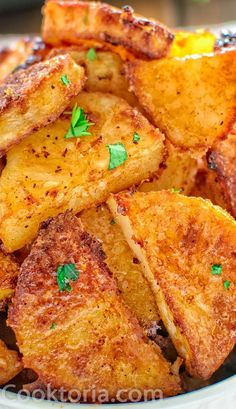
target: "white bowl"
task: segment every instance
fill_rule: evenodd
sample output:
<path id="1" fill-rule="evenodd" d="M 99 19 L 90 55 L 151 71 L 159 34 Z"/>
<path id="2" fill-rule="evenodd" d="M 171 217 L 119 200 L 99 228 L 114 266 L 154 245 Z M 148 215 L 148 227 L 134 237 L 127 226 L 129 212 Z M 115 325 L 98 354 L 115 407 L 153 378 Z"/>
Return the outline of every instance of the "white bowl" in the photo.
<path id="1" fill-rule="evenodd" d="M 178 396 L 155 401 L 147 402 L 135 403 L 115 404 L 118 409 L 180 409 L 184 408 L 195 409 L 235 409 L 236 405 L 236 375 L 217 383 L 193 392 L 188 393 Z M 31 398 L 21 397 L 19 400 L 19 397 L 13 393 L 2 391 L 0 391 L 0 408 L 3 409 L 78 409 L 78 404 L 73 404 L 47 401 L 43 400 L 38 400 Z M 83 409 L 93 409 L 97 408 L 97 405 L 91 404 L 83 404 Z M 109 409 L 114 408 L 114 404 L 99 405 L 100 409 Z"/>

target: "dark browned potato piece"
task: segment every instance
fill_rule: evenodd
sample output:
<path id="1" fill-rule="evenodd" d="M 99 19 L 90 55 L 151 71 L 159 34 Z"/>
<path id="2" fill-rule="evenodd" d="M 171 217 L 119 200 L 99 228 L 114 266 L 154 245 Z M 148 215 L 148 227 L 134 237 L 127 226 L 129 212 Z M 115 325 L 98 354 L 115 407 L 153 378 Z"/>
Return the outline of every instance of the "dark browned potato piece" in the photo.
<path id="1" fill-rule="evenodd" d="M 210 201 L 206 201 L 200 198 L 189 197 L 163 190 L 159 192 L 143 193 L 138 192 L 133 194 L 123 193 L 112 196 L 108 203 L 114 213 L 116 220 L 121 226 L 128 242 L 138 258 L 142 263 L 145 274 L 156 294 L 156 299 L 162 319 L 179 355 L 185 359 L 186 368 L 191 375 L 198 378 L 207 379 L 221 366 L 235 345 L 236 337 L 236 251 L 236 222 L 231 216 L 220 208 L 212 205 Z M 212 270 L 214 265 L 222 266 L 217 269 Z"/>
<path id="2" fill-rule="evenodd" d="M 83 229 L 79 219 L 67 212 L 45 223 L 29 255 L 22 265 L 15 297 L 9 313 L 9 324 L 15 332 L 20 350 L 24 357 L 24 365 L 37 373 L 41 381 L 56 388 L 64 387 L 68 391 L 75 387 L 81 393 L 94 387 L 99 401 L 99 390 L 104 389 L 109 393 L 106 400 L 117 399 L 119 390 L 137 388 L 143 397 L 145 388 L 162 390 L 165 396 L 174 395 L 180 392 L 179 377 L 171 374 L 171 366 L 163 357 L 158 346 L 147 340 L 142 329 L 122 300 L 115 282 L 104 261 L 104 255 L 100 243 L 87 234 Z M 69 263 L 75 264 L 80 276 L 71 284 L 71 291 L 60 291 L 57 282 L 57 268 Z M 88 393 L 88 401 L 92 400 L 91 393 Z"/>
<path id="3" fill-rule="evenodd" d="M 82 88 L 85 80 L 84 73 L 84 69 L 76 64 L 70 56 L 66 55 L 64 56 L 59 56 L 44 62 L 36 64 L 28 69 L 19 71 L 9 76 L 0 86 L 0 127 L 1 131 L 0 140 L 0 155 L 2 155 L 13 145 L 18 143 L 34 131 L 50 123 L 55 121 L 68 105 L 73 97 L 77 95 Z M 66 87 L 62 82 L 60 77 L 66 73 L 70 82 Z"/>
<path id="4" fill-rule="evenodd" d="M 150 62 L 137 60 L 127 64 L 127 71 L 131 86 L 138 98 L 141 105 L 147 112 L 155 125 L 159 127 L 166 135 L 169 140 L 176 146 L 191 150 L 195 157 L 201 155 L 219 139 L 225 137 L 230 131 L 235 121 L 236 113 L 236 48 L 217 54 L 196 55 L 183 58 L 169 58 Z"/>
<path id="5" fill-rule="evenodd" d="M 227 139 L 220 141 L 214 145 L 208 155 L 208 165 L 217 179 L 223 192 L 226 202 L 227 207 L 233 216 L 236 218 L 236 125 L 235 127 L 235 131 L 228 135 Z"/>
<path id="6" fill-rule="evenodd" d="M 13 256 L 12 255 L 8 255 L 4 254 L 0 249 L 0 307 L 5 305 L 5 301 L 6 301 L 13 296 L 15 289 L 18 275 L 19 271 L 19 266 L 17 262 Z"/>
<path id="7" fill-rule="evenodd" d="M 23 366 L 20 358 L 19 357 L 17 352 L 9 350 L 5 344 L 1 339 L 0 342 L 0 386 L 1 386 L 7 383 L 12 379 L 19 373 L 20 373 L 23 368 Z"/>
<path id="8" fill-rule="evenodd" d="M 110 5 L 97 2 L 80 1 L 76 0 L 69 1 L 53 0 L 47 0 L 44 10 L 44 21 L 42 31 L 44 41 L 50 45 L 57 46 L 64 43 L 71 44 L 77 44 L 80 39 L 92 39 L 105 41 L 112 44 L 122 45 L 135 54 L 139 56 L 153 59 L 162 57 L 166 55 L 174 38 L 173 34 L 164 26 L 155 20 L 150 20 L 134 14 L 132 8 L 127 6 L 121 10 Z"/>

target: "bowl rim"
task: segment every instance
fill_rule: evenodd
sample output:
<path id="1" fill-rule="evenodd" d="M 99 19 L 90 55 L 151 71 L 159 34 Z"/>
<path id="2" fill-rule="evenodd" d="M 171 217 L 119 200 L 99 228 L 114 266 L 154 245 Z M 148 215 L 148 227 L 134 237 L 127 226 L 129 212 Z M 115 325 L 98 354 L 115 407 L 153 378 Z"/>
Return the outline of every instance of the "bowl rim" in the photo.
<path id="1" fill-rule="evenodd" d="M 230 377 L 216 383 L 197 390 L 180 395 L 159 400 L 133 403 L 118 403 L 114 404 L 120 409 L 125 406 L 126 408 L 135 409 L 148 405 L 149 409 L 157 408 L 160 409 L 175 409 L 192 404 L 197 403 L 215 398 L 223 394 L 227 393 L 227 395 L 234 394 L 236 399 L 236 374 Z M 16 394 L 12 392 L 6 392 L 0 389 L 0 405 L 6 405 L 7 408 L 22 409 L 74 409 L 78 408 L 79 403 L 69 403 L 55 402 L 43 400 L 39 400 L 34 398 L 22 399 L 19 402 L 16 398 Z M 98 404 L 82 404 L 84 409 L 90 409 L 98 407 Z M 113 403 L 109 404 L 102 404 L 102 408 L 107 409 L 111 409 Z M 101 409 L 101 404 L 99 406 Z"/>

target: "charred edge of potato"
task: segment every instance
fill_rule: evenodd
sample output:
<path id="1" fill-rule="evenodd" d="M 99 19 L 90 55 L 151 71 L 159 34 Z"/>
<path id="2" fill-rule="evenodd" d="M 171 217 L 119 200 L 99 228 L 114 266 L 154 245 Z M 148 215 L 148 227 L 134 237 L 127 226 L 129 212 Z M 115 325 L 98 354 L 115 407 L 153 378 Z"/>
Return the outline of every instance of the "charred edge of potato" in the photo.
<path id="1" fill-rule="evenodd" d="M 74 96 L 76 96 L 83 87 L 85 82 L 84 69 L 78 66 L 70 56 L 66 55 L 64 56 L 59 56 L 44 62 L 36 64 L 29 68 L 15 73 L 9 76 L 5 82 L 0 85 L 0 125 L 1 129 L 0 146 L 0 156 L 3 156 L 9 148 L 20 141 L 33 132 L 50 123 L 55 121 L 64 110 Z M 66 73 L 71 81 L 66 87 L 61 83 L 61 76 Z M 43 102 L 42 108 L 38 112 L 38 103 Z M 9 120 L 11 125 L 9 127 Z"/>
<path id="2" fill-rule="evenodd" d="M 154 20 L 149 20 L 139 16 L 135 15 L 131 7 L 126 6 L 121 10 L 112 6 L 98 2 L 92 2 L 48 0 L 44 8 L 43 38 L 45 42 L 54 45 L 58 45 L 63 42 L 68 43 L 77 43 L 78 38 L 102 40 L 115 45 L 122 45 L 135 54 L 142 57 L 151 59 L 160 58 L 166 55 L 174 38 L 174 36 L 165 26 Z"/>

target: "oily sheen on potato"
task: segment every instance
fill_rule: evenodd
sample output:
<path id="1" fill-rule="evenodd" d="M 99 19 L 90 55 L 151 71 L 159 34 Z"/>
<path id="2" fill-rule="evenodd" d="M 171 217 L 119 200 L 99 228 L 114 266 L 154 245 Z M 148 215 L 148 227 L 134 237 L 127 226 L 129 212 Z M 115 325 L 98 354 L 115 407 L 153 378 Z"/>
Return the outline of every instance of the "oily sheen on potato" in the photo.
<path id="1" fill-rule="evenodd" d="M 150 116 L 154 124 L 160 128 L 174 145 L 192 151 L 193 155 L 197 156 L 213 145 L 215 141 L 226 136 L 234 124 L 236 112 L 236 49 L 230 49 L 222 53 L 190 56 L 183 58 L 169 58 L 150 62 L 137 60 L 127 64 L 127 71 L 131 87 L 137 96 L 141 105 Z"/>
<path id="2" fill-rule="evenodd" d="M 23 354 L 25 366 L 34 370 L 44 384 L 49 384 L 54 388 L 64 387 L 68 391 L 75 389 L 80 392 L 90 391 L 87 396 L 88 402 L 92 401 L 92 388 L 99 402 L 99 391 L 106 390 L 105 401 L 116 401 L 120 391 L 124 388 L 123 395 L 127 396 L 128 391 L 134 388 L 140 390 L 140 401 L 146 388 L 155 390 L 158 397 L 162 392 L 166 397 L 180 392 L 180 381 L 178 376 L 171 374 L 171 366 L 162 355 L 158 346 L 150 342 L 122 299 L 115 282 L 104 261 L 104 255 L 100 243 L 85 232 L 78 219 L 68 211 L 45 223 L 27 258 L 22 265 L 14 301 L 10 310 L 9 323 L 15 332 L 20 350 Z M 70 287 L 59 288 L 58 271 L 68 265 L 73 267 L 77 274 L 70 283 Z"/>
<path id="3" fill-rule="evenodd" d="M 33 65 L 27 69 L 18 71 L 8 77 L 4 82 L 0 84 L 0 156 L 7 152 L 11 146 L 18 143 L 29 135 L 34 131 L 56 120 L 75 96 L 81 91 L 85 80 L 84 69 L 76 64 L 70 56 L 65 55 L 56 57 L 47 61 Z M 68 77 L 69 81 L 66 87 L 62 82 L 61 78 L 65 73 Z"/>
<path id="4" fill-rule="evenodd" d="M 194 377 L 207 379 L 220 367 L 235 345 L 236 313 L 234 306 L 236 305 L 236 222 L 231 216 L 220 208 L 212 205 L 210 201 L 206 201 L 200 198 L 188 197 L 168 191 L 145 193 L 122 193 L 112 196 L 108 203 L 115 215 L 122 228 L 127 240 L 141 262 L 146 276 L 155 292 L 160 314 L 179 355 L 184 358 L 187 371 Z"/>
<path id="5" fill-rule="evenodd" d="M 153 326 L 154 321 L 157 325 L 160 319 L 154 296 L 150 287 L 142 272 L 139 261 L 134 254 L 127 243 L 120 227 L 115 221 L 107 206 L 104 203 L 103 205 L 85 210 L 80 214 L 80 218 L 84 227 L 87 232 L 101 241 L 103 249 L 106 255 L 106 263 L 111 271 L 123 298 L 126 303 L 130 308 L 134 316 L 137 317 L 142 326 L 147 329 Z"/>
<path id="6" fill-rule="evenodd" d="M 53 124 L 34 133 L 19 145 L 10 150 L 7 156 L 7 162 L 0 179 L 0 236 L 6 249 L 11 252 L 21 248 L 28 243 L 36 236 L 40 223 L 49 217 L 54 216 L 68 209 L 78 212 L 95 204 L 99 204 L 105 201 L 111 192 L 117 192 L 141 181 L 158 170 L 163 157 L 164 146 L 162 134 L 156 129 L 136 110 L 128 105 L 124 100 L 108 94 L 94 93 L 82 93 L 74 100 L 73 105 L 83 108 L 89 122 L 94 124 L 89 129 L 91 135 L 66 139 L 65 136 L 70 128 L 71 120 L 71 109 Z M 110 160 L 119 159 L 116 148 L 122 149 L 123 160 L 119 166 L 110 170 Z M 140 134 L 140 140 L 138 144 L 133 141 L 135 132 Z M 108 149 L 116 149 L 112 156 Z"/>
<path id="7" fill-rule="evenodd" d="M 172 33 L 165 26 L 154 20 L 149 20 L 138 15 L 135 15 L 131 7 L 125 6 L 122 10 L 110 5 L 98 2 L 72 0 L 74 1 L 47 0 L 44 10 L 44 20 L 42 30 L 42 35 L 45 42 L 51 45 L 56 46 L 64 43 L 69 44 L 76 44 L 82 39 L 92 39 L 104 41 L 113 44 L 123 46 L 133 53 L 139 56 L 149 58 L 160 58 L 167 54 L 174 37 Z"/>

